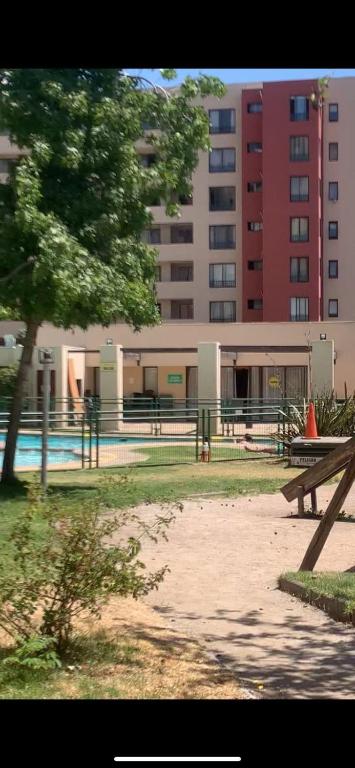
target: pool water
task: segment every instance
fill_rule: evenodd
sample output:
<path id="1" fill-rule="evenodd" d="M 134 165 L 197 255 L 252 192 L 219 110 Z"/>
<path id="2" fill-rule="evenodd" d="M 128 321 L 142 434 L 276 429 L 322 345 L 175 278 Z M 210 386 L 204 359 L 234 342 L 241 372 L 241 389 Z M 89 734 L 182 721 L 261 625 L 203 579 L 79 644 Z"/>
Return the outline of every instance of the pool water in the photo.
<path id="1" fill-rule="evenodd" d="M 48 440 L 48 465 L 60 464 L 64 464 L 75 461 L 81 461 L 82 445 L 82 439 L 81 435 L 49 435 Z M 40 434 L 20 434 L 18 437 L 15 459 L 15 467 L 23 467 L 40 466 L 41 462 L 41 445 L 42 439 Z M 114 445 L 151 443 L 152 438 L 122 437 L 113 436 L 115 437 L 99 437 L 99 443 L 100 447 Z M 89 438 L 84 439 L 84 452 L 88 456 L 90 447 Z M 179 438 L 159 438 L 159 441 L 170 442 Z M 0 435 L 0 444 L 5 442 L 6 435 L 3 431 Z M 2 467 L 3 455 L 3 451 L 0 447 L 0 468 Z M 95 438 L 92 442 L 92 450 L 95 451 Z M 189 440 L 188 436 L 184 436 L 184 440 Z"/>
<path id="2" fill-rule="evenodd" d="M 48 435 L 48 465 L 69 464 L 73 462 L 81 462 L 82 446 L 82 435 Z M 42 439 L 40 434 L 19 434 L 15 459 L 15 468 L 37 467 L 41 466 L 41 445 Z M 120 437 L 116 436 L 106 437 L 100 436 L 99 441 L 99 446 L 118 446 L 128 444 L 151 444 L 155 437 Z M 194 443 L 194 439 L 187 435 L 179 435 L 172 437 L 159 437 L 159 443 L 179 442 L 180 440 L 185 443 L 190 442 Z M 90 444 L 88 436 L 84 441 L 84 453 L 88 459 Z M 258 443 L 274 445 L 274 443 L 266 438 L 256 438 Z M 219 448 L 222 441 L 226 444 L 230 442 L 234 443 L 234 439 L 221 438 L 216 444 Z M 0 445 L 5 442 L 6 433 L 2 432 L 0 436 Z M 3 451 L 0 446 L 0 470 L 3 462 Z M 92 444 L 92 450 L 95 455 L 96 442 L 94 437 Z"/>

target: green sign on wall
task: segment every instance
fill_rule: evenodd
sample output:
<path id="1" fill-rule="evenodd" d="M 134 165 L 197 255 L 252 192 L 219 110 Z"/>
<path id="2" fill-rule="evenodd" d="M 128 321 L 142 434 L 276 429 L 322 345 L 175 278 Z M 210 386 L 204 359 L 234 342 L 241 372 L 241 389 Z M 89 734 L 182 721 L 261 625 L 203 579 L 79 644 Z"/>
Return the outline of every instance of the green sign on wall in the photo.
<path id="1" fill-rule="evenodd" d="M 182 384 L 183 382 L 183 374 L 176 374 L 172 373 L 167 375 L 167 383 L 172 384 Z"/>

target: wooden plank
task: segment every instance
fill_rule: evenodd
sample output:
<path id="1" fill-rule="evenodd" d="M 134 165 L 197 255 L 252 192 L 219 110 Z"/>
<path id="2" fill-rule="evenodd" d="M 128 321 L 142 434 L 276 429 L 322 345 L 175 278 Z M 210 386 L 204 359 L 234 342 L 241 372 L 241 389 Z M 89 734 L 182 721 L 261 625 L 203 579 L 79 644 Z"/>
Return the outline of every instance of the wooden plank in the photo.
<path id="1" fill-rule="evenodd" d="M 306 469 L 305 471 L 281 488 L 281 490 L 287 501 L 291 501 L 297 498 L 298 494 L 298 487 L 301 485 L 304 489 L 304 495 L 325 482 L 332 477 L 345 468 L 355 453 L 355 437 L 349 439 L 346 443 L 336 448 L 314 465 Z"/>
<path id="2" fill-rule="evenodd" d="M 303 517 L 304 515 L 304 496 L 303 487 L 299 485 L 298 490 L 298 513 L 299 517 Z"/>
<path id="3" fill-rule="evenodd" d="M 312 512 L 317 513 L 317 499 L 316 490 L 314 487 L 311 491 L 311 502 Z"/>
<path id="4" fill-rule="evenodd" d="M 345 499 L 355 479 L 355 455 L 354 455 L 335 492 L 329 504 L 324 516 L 314 534 L 299 569 L 301 571 L 312 571 L 322 551 L 334 523 Z"/>

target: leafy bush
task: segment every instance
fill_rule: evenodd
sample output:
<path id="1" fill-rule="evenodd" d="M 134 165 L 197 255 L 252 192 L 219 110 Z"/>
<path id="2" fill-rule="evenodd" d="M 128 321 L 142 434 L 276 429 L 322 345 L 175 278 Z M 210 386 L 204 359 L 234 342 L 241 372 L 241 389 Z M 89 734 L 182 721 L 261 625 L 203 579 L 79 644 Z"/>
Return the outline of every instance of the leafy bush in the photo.
<path id="1" fill-rule="evenodd" d="M 19 645 L 11 656 L 6 657 L 3 662 L 6 666 L 16 666 L 27 667 L 35 670 L 46 669 L 54 669 L 62 666 L 56 650 L 56 639 L 38 635 L 33 635 Z"/>
<path id="2" fill-rule="evenodd" d="M 100 618 L 102 608 L 112 595 L 139 597 L 157 587 L 164 577 L 167 565 L 153 573 L 144 574 L 145 564 L 139 559 L 142 537 L 147 536 L 156 542 L 158 534 L 166 537 L 166 528 L 175 517 L 172 511 L 156 517 L 150 526 L 128 509 L 109 514 L 99 497 L 82 503 L 79 509 L 69 510 L 61 498 L 52 494 L 42 495 L 38 485 L 32 484 L 25 513 L 14 525 L 11 534 L 12 549 L 9 555 L 13 563 L 0 566 L 0 626 L 15 639 L 21 650 L 16 650 L 15 657 L 19 664 L 30 658 L 53 660 L 48 654 L 54 652 L 60 657 L 67 647 L 73 632 L 73 623 L 77 616 L 88 615 Z M 129 535 L 127 527 L 136 531 L 135 535 Z M 121 538 L 116 541 L 117 533 Z"/>
<path id="3" fill-rule="evenodd" d="M 355 397 L 346 397 L 344 401 L 340 403 L 337 402 L 333 392 L 314 400 L 315 415 L 318 433 L 319 436 L 350 436 L 354 433 L 355 417 Z M 305 435 L 308 408 L 305 409 L 291 405 L 287 413 L 283 411 L 280 411 L 285 420 L 285 432 L 272 436 L 276 441 L 281 443 L 287 448 L 295 437 Z"/>
<path id="4" fill-rule="evenodd" d="M 14 391 L 17 374 L 18 366 L 13 364 L 12 366 L 8 366 L 0 367 L 0 399 L 5 398 L 12 397 Z"/>

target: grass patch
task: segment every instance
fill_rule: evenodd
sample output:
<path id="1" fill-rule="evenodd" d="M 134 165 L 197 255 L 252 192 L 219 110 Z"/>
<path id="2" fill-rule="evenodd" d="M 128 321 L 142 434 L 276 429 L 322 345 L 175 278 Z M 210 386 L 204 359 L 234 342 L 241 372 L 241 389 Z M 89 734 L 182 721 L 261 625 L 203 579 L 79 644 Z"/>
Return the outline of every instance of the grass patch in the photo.
<path id="1" fill-rule="evenodd" d="M 303 571 L 305 572 L 289 573 L 283 575 L 287 579 L 301 583 L 309 594 L 314 593 L 320 597 L 324 597 L 335 598 L 343 602 L 346 613 L 351 614 L 355 609 L 355 573 L 329 572 L 322 572 L 316 573 Z"/>
<path id="2" fill-rule="evenodd" d="M 132 601 L 114 600 L 103 616 L 103 628 L 99 631 L 93 631 L 93 625 L 82 626 L 61 669 L 41 671 L 4 666 L 1 662 L 11 652 L 10 648 L 0 648 L 0 699 L 149 699 L 172 698 L 244 698 L 234 674 L 221 668 L 215 661 L 211 660 L 196 641 L 181 636 L 162 625 L 150 609 Z"/>
<path id="3" fill-rule="evenodd" d="M 195 446 L 180 445 L 176 444 L 174 445 L 166 446 L 137 448 L 138 452 L 148 457 L 144 462 L 145 465 L 154 464 L 167 464 L 177 462 L 196 462 L 196 451 Z M 241 459 L 246 460 L 261 459 L 260 454 L 250 452 L 249 455 L 244 449 L 237 446 L 233 447 L 226 447 L 213 443 L 211 453 L 212 461 L 231 460 Z M 201 452 L 201 446 L 198 451 Z"/>
<path id="4" fill-rule="evenodd" d="M 283 484 L 298 474 L 298 468 L 287 467 L 285 461 L 274 457 L 269 459 L 263 458 L 256 461 L 254 457 L 243 462 L 205 463 L 155 467 L 149 466 L 69 471 L 54 471 L 49 473 L 49 487 L 54 492 L 60 494 L 69 507 L 80 505 L 83 500 L 95 496 L 100 489 L 100 494 L 107 503 L 117 508 L 126 508 L 137 504 L 180 500 L 199 493 L 219 493 L 223 496 L 237 496 L 246 493 L 250 494 L 271 493 L 277 492 Z M 0 539 L 7 526 L 7 522 L 24 509 L 28 483 L 34 479 L 34 473 L 26 473 L 26 477 L 8 486 L 0 486 Z M 109 476 L 118 480 L 127 477 L 129 481 L 109 490 L 104 487 L 103 480 Z"/>

